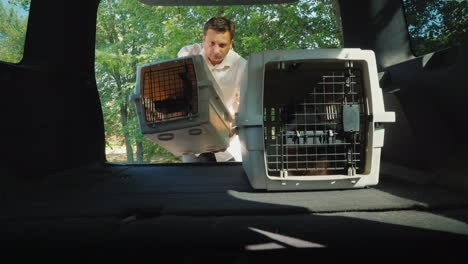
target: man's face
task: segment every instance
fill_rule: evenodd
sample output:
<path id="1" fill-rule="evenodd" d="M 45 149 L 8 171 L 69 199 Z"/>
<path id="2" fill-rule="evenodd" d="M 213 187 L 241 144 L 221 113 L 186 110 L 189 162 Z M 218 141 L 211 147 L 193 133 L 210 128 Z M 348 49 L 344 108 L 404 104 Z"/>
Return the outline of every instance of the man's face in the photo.
<path id="1" fill-rule="evenodd" d="M 212 65 L 216 65 L 221 63 L 231 48 L 232 42 L 230 32 L 218 32 L 212 29 L 208 29 L 205 36 L 203 38 L 203 44 L 205 51 L 205 55 Z"/>

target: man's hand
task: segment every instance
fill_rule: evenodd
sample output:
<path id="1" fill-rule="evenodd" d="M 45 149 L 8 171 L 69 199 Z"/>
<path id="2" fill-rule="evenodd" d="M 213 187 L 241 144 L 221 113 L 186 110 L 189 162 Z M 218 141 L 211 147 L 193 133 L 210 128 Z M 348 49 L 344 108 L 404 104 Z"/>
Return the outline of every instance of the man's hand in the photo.
<path id="1" fill-rule="evenodd" d="M 232 137 L 237 134 L 237 127 L 231 127 L 230 131 L 229 132 L 229 137 Z"/>

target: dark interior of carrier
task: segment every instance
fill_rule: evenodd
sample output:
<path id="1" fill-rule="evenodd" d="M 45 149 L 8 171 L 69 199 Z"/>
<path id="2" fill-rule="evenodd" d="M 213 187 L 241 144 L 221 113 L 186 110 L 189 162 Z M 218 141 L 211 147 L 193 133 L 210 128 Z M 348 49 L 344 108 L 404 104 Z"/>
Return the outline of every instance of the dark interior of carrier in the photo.
<path id="1" fill-rule="evenodd" d="M 362 75 L 362 66 L 360 62 L 354 61 L 320 60 L 272 62 L 266 64 L 265 68 L 264 93 L 264 132 L 265 152 L 269 175 L 282 177 L 287 176 L 303 176 L 343 174 L 348 175 L 360 174 L 364 172 L 367 137 L 366 106 Z"/>
<path id="2" fill-rule="evenodd" d="M 196 77 L 193 61 L 191 58 L 164 62 L 157 64 L 141 68 L 141 98 L 146 124 L 155 124 L 159 122 L 186 117 L 198 113 L 198 93 Z"/>

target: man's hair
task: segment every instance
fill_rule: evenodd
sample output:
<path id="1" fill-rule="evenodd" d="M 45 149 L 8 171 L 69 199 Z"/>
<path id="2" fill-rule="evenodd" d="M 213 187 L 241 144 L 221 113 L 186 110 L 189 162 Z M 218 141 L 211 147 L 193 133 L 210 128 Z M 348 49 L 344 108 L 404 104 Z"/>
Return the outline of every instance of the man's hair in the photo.
<path id="1" fill-rule="evenodd" d="M 204 30 L 204 34 L 205 36 L 209 28 L 210 29 L 223 33 L 226 32 L 230 32 L 231 37 L 231 41 L 234 37 L 235 29 L 235 24 L 231 21 L 223 17 L 212 17 L 205 23 Z"/>

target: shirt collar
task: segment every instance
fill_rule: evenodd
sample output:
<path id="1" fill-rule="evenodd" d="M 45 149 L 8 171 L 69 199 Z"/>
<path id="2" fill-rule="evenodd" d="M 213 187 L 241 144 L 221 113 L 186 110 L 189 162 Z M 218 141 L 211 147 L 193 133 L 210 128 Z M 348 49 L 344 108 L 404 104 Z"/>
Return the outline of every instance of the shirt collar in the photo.
<path id="1" fill-rule="evenodd" d="M 206 62 L 209 67 L 210 70 L 215 71 L 219 71 L 227 69 L 229 69 L 232 65 L 234 61 L 233 55 L 233 51 L 232 49 L 230 50 L 229 51 L 222 62 L 223 63 L 218 64 L 214 66 L 209 61 L 206 57 L 204 48 L 203 47 L 200 53 L 202 55 Z"/>

